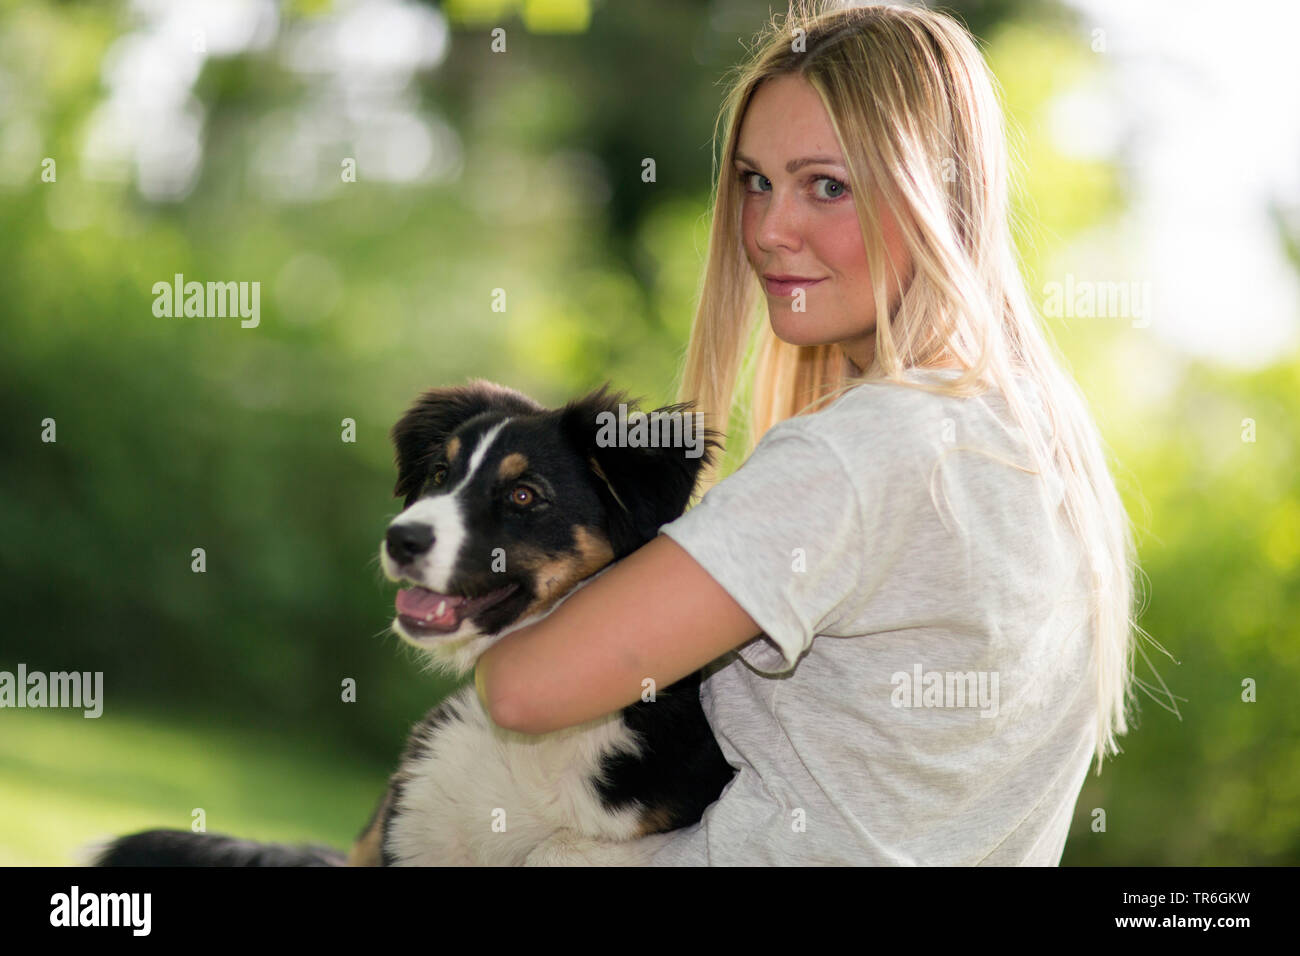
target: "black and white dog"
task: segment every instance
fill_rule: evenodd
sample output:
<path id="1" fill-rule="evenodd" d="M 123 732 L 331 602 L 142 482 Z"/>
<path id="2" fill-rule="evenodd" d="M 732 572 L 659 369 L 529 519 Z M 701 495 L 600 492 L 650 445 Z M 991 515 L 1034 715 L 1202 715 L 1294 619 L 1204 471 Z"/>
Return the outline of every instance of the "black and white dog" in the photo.
<path id="1" fill-rule="evenodd" d="M 412 585 L 398 592 L 392 629 L 449 674 L 467 675 L 482 652 L 513 630 L 550 613 L 564 598 L 643 544 L 684 510 L 699 474 L 719 447 L 716 431 L 697 429 L 699 448 L 672 442 L 609 443 L 601 431 L 627 400 L 606 387 L 552 411 L 517 392 L 480 379 L 463 386 L 428 390 L 391 430 L 399 474 L 394 493 L 406 502 L 388 528 L 379 556 L 387 578 Z M 115 839 L 96 858 L 96 865 L 283 866 L 349 865 L 496 865 L 643 862 L 669 831 L 697 822 L 734 774 L 719 750 L 699 704 L 699 672 L 616 714 L 544 735 L 521 735 L 495 726 L 483 710 L 472 684 L 453 694 L 415 726 L 385 795 L 348 856 L 323 848 L 258 844 L 217 835 L 155 830 Z M 695 414 L 675 404 L 650 413 L 649 421 L 684 420 L 689 428 Z"/>

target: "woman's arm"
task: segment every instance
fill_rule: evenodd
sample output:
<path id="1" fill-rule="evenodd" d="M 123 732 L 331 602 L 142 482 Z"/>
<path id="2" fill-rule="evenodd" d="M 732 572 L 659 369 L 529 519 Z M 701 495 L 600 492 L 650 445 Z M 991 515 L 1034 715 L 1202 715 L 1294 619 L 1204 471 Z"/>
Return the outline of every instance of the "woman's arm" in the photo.
<path id="1" fill-rule="evenodd" d="M 662 533 L 574 594 L 546 618 L 511 633 L 487 650 L 476 663 L 478 693 L 494 724 L 531 735 L 549 732 L 620 710 L 641 698 L 644 678 L 653 678 L 657 690 L 664 688 L 759 634 L 761 628 L 681 546 Z"/>

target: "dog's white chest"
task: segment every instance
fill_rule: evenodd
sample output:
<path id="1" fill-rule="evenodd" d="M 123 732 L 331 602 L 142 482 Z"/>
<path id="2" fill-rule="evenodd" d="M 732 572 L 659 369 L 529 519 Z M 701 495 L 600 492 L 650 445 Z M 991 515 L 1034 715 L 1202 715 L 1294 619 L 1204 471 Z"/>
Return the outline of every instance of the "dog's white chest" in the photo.
<path id="1" fill-rule="evenodd" d="M 534 849 L 560 835 L 599 841 L 624 841 L 636 838 L 642 818 L 633 806 L 611 812 L 602 805 L 594 785 L 602 757 L 616 750 L 638 752 L 636 737 L 617 714 L 546 735 L 524 735 L 492 725 L 471 685 L 446 701 L 446 719 L 422 730 L 421 749 L 400 768 L 405 780 L 386 838 L 387 849 L 400 865 L 522 865 Z"/>

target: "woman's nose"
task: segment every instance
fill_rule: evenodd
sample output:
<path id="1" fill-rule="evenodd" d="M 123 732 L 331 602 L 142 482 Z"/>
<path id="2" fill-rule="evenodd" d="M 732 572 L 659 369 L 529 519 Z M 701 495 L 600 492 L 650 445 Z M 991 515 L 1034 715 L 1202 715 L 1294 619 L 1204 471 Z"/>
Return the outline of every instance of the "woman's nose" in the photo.
<path id="1" fill-rule="evenodd" d="M 797 197 L 792 194 L 773 190 L 762 210 L 755 235 L 756 244 L 764 251 L 770 251 L 778 248 L 797 249 L 802 245 L 800 215 L 797 205 Z"/>

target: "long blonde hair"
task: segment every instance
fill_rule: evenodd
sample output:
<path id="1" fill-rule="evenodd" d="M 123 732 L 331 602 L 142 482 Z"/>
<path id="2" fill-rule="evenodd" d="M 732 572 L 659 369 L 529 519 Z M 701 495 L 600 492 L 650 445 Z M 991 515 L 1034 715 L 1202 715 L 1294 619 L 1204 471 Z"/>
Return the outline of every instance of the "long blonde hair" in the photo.
<path id="1" fill-rule="evenodd" d="M 1134 630 L 1144 633 L 1131 615 L 1138 571 L 1133 533 L 1085 399 L 1046 339 L 1018 268 L 1008 217 L 1008 148 L 996 83 L 968 31 L 950 16 L 921 8 L 891 5 L 814 7 L 796 0 L 784 18 L 775 14 L 760 32 L 748 62 L 737 68 L 717 121 L 727 129 L 720 157 L 716 151 L 713 219 L 706 267 L 682 374 L 678 400 L 695 402 L 708 420 L 727 428 L 746 357 L 758 356 L 740 391 L 750 390 L 749 452 L 773 423 L 823 408 L 837 393 L 872 380 L 947 395 L 974 395 L 996 386 L 1029 440 L 1036 473 L 1055 473 L 1063 484 L 1065 517 L 1081 543 L 1089 566 L 1097 701 L 1097 773 L 1128 727 L 1133 694 Z M 798 346 L 779 341 L 757 308 L 757 279 L 746 258 L 740 233 L 742 186 L 732 169 L 744 111 L 760 82 L 793 73 L 818 92 L 841 146 L 866 248 L 876 302 L 875 350 L 870 368 L 858 371 L 836 345 Z M 884 200 L 898 223 L 913 264 L 891 313 L 884 292 L 886 253 L 870 195 Z M 1011 379 L 1024 375 L 1039 386 L 1052 430 L 1050 443 L 1043 440 Z M 903 380 L 904 370 L 956 364 L 963 372 L 945 385 Z M 719 479 L 717 466 L 706 472 L 701 491 Z"/>

